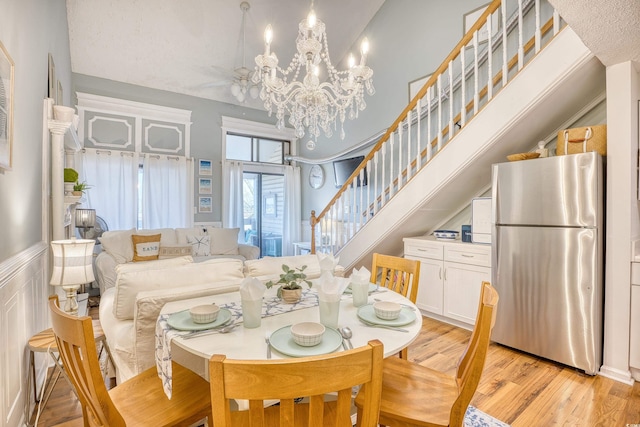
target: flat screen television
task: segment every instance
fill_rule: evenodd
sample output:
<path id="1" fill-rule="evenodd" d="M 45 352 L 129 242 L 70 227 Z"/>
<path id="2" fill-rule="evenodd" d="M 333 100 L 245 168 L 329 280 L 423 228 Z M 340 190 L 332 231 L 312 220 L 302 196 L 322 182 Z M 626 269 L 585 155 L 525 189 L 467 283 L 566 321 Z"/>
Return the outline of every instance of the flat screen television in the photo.
<path id="1" fill-rule="evenodd" d="M 339 160 L 333 162 L 335 185 L 338 188 L 342 187 L 346 181 L 356 169 L 364 159 L 364 156 L 360 156 L 351 158 Z M 364 172 L 364 178 L 362 184 L 359 176 L 357 182 L 357 186 L 367 185 L 367 181 L 366 166 Z"/>

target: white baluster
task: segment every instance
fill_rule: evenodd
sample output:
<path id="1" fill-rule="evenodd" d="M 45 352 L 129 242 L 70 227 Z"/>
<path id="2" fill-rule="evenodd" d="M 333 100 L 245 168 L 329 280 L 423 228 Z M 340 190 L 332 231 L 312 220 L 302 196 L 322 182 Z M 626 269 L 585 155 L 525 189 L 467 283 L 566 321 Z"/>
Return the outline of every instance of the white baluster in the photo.
<path id="1" fill-rule="evenodd" d="M 367 189 L 367 194 L 366 215 L 366 220 L 368 221 L 372 211 L 371 206 L 371 190 L 370 192 L 371 184 L 371 167 L 372 163 L 370 159 L 369 161 L 368 159 L 366 169 L 368 186 Z"/>
<path id="2" fill-rule="evenodd" d="M 479 107 L 479 88 L 478 65 L 478 33 L 476 30 L 473 34 L 473 38 L 474 60 L 474 116 L 477 115 Z"/>
<path id="3" fill-rule="evenodd" d="M 492 32 L 492 14 L 487 15 L 487 25 L 488 37 L 487 44 L 487 69 L 488 79 L 487 83 L 488 91 L 488 95 L 487 102 L 491 100 L 493 95 L 493 63 Z"/>
<path id="4" fill-rule="evenodd" d="M 453 138 L 454 134 L 453 99 L 453 61 L 450 61 L 448 67 L 448 75 L 449 93 L 449 97 L 448 101 L 449 105 L 449 122 L 448 129 L 449 127 L 448 138 L 449 142 Z"/>
<path id="5" fill-rule="evenodd" d="M 438 117 L 437 130 L 438 134 L 437 139 L 437 151 L 439 152 L 442 146 L 442 89 L 441 74 L 439 74 L 437 78 L 437 99 Z"/>
<path id="6" fill-rule="evenodd" d="M 432 148 L 431 139 L 432 141 L 431 134 L 432 136 L 431 127 L 431 116 L 432 104 L 431 99 L 432 101 L 432 95 L 434 86 L 433 85 L 428 88 L 427 93 L 427 136 L 426 140 L 427 144 L 426 145 L 427 153 L 426 157 L 427 163 L 431 159 L 432 155 Z"/>
<path id="7" fill-rule="evenodd" d="M 536 55 L 540 50 L 541 46 L 541 23 L 540 18 L 541 20 L 540 11 L 540 0 L 535 0 L 535 16 L 536 20 L 535 41 L 535 51 Z"/>
<path id="8" fill-rule="evenodd" d="M 394 143 L 395 145 L 394 136 L 395 132 L 390 133 L 390 158 L 389 167 L 390 171 L 389 176 L 389 187 L 388 185 L 389 190 L 388 195 L 389 193 L 389 198 L 390 200 L 393 196 L 394 192 L 393 184 L 393 180 L 394 174 L 393 175 L 394 153 Z"/>
<path id="9" fill-rule="evenodd" d="M 560 29 L 560 17 L 558 12 L 554 9 L 553 16 L 553 34 L 556 35 L 557 35 Z"/>
<path id="10" fill-rule="evenodd" d="M 466 46 L 463 46 L 460 53 L 461 65 L 461 99 L 460 124 L 461 128 L 465 126 L 466 120 L 466 61 L 465 54 Z"/>
<path id="11" fill-rule="evenodd" d="M 503 0 L 501 4 L 502 31 L 502 48 L 503 54 L 502 77 L 502 87 L 504 88 L 508 81 L 508 69 L 507 36 L 507 32 L 506 9 L 506 0 Z"/>
<path id="12" fill-rule="evenodd" d="M 385 191 L 385 185 L 386 164 L 387 166 L 386 159 L 386 152 L 387 142 L 386 142 L 381 145 L 382 156 L 382 174 L 380 194 L 381 200 L 380 205 L 381 209 L 385 204 L 386 202 Z"/>
<path id="13" fill-rule="evenodd" d="M 518 68 L 519 72 L 523 67 L 524 55 L 523 30 L 523 17 L 522 0 L 518 0 Z"/>
<path id="14" fill-rule="evenodd" d="M 355 233 L 355 226 L 357 222 L 358 209 L 357 206 L 357 176 L 352 180 L 351 187 L 352 192 L 351 197 L 351 203 L 352 201 L 350 212 L 350 221 L 349 221 L 351 225 L 350 230 L 349 240 L 351 240 Z"/>
<path id="15" fill-rule="evenodd" d="M 422 103 L 422 98 L 419 98 L 416 107 L 417 111 L 417 131 L 416 135 L 417 143 L 417 150 L 416 169 L 417 173 L 421 168 L 421 157 L 422 159 L 421 152 L 421 119 L 422 111 L 421 107 Z"/>
<path id="16" fill-rule="evenodd" d="M 412 110 L 409 110 L 407 116 L 407 165 L 406 182 L 408 182 L 411 176 L 411 132 L 412 114 Z"/>
<path id="17" fill-rule="evenodd" d="M 365 188 L 363 184 L 364 182 L 364 169 L 361 169 L 359 174 L 361 186 L 359 187 L 360 189 L 360 208 L 357 213 L 358 213 L 358 222 L 360 226 L 359 228 L 361 228 L 363 223 L 363 217 L 367 210 L 368 210 L 368 205 L 366 208 L 364 205 L 364 199 L 363 195 L 364 189 Z"/>
<path id="18" fill-rule="evenodd" d="M 378 204 L 376 200 L 379 195 L 378 190 L 378 175 L 379 157 L 379 150 L 374 153 L 373 159 L 374 165 L 374 188 L 373 197 L 374 201 L 373 210 L 373 215 L 377 214 L 378 208 Z M 381 204 L 382 202 L 382 196 L 381 198 Z"/>
<path id="19" fill-rule="evenodd" d="M 403 121 L 401 121 L 398 127 L 398 167 L 397 188 L 399 192 L 402 187 L 402 164 L 403 142 Z"/>

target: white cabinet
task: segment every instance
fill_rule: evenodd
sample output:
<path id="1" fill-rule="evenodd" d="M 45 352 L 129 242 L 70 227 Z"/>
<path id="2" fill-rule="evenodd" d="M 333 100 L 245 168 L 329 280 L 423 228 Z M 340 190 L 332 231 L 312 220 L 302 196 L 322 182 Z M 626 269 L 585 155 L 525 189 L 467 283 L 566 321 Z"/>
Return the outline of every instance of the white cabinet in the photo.
<path id="1" fill-rule="evenodd" d="M 632 375 L 636 381 L 640 381 L 640 263 L 636 262 L 631 262 L 631 302 L 630 347 L 630 366 Z"/>
<path id="2" fill-rule="evenodd" d="M 461 325 L 473 325 L 475 322 L 481 286 L 482 281 L 491 281 L 491 246 L 457 242 L 437 241 L 430 237 L 404 238 L 405 258 L 419 260 L 421 264 L 420 278 L 416 305 L 426 314 L 451 323 Z"/>

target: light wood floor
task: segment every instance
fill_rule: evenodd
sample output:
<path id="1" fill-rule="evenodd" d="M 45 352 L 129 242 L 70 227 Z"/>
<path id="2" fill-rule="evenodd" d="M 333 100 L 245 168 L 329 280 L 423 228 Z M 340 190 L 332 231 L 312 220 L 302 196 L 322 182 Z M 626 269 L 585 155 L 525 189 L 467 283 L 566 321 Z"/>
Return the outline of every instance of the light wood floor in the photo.
<path id="1" fill-rule="evenodd" d="M 492 343 L 482 380 L 471 403 L 477 408 L 515 427 L 566 425 L 573 426 L 626 426 L 630 424 L 640 424 L 640 383 L 630 386 L 599 376 L 589 376 L 580 371 L 507 348 Z M 432 368 L 453 373 L 459 356 L 463 350 L 470 332 L 425 317 L 421 334 L 409 348 L 409 358 Z M 81 409 L 74 395 L 65 381 L 61 380 L 40 418 L 39 426 L 62 426 L 81 425 Z"/>

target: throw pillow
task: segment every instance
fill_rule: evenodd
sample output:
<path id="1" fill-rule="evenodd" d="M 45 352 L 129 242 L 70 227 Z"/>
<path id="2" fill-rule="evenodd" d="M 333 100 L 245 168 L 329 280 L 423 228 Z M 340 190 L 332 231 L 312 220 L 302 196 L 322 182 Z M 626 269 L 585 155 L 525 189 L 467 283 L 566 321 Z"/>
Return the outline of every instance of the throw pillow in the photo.
<path id="1" fill-rule="evenodd" d="M 142 261 L 157 260 L 158 258 L 160 246 L 161 234 L 157 234 L 153 235 L 132 235 L 133 249 L 133 261 L 135 262 Z"/>
<path id="2" fill-rule="evenodd" d="M 187 235 L 186 238 L 188 243 L 192 248 L 192 256 L 208 256 L 211 254 L 210 249 L 210 236 L 206 235 L 201 236 L 195 235 Z"/>
<path id="3" fill-rule="evenodd" d="M 210 253 L 214 255 L 238 255 L 238 244 L 239 228 L 209 228 L 208 232 L 211 237 L 211 242 Z"/>
<path id="4" fill-rule="evenodd" d="M 178 257 L 188 256 L 192 256 L 192 246 L 188 244 L 186 245 L 178 245 L 180 244 L 172 245 L 165 245 L 161 244 L 159 252 L 159 256 L 158 259 L 166 259 Z"/>

